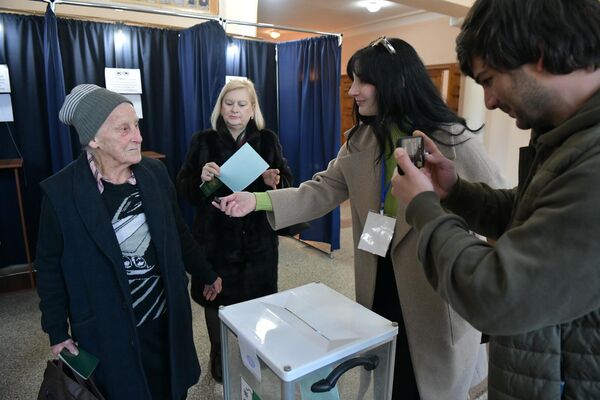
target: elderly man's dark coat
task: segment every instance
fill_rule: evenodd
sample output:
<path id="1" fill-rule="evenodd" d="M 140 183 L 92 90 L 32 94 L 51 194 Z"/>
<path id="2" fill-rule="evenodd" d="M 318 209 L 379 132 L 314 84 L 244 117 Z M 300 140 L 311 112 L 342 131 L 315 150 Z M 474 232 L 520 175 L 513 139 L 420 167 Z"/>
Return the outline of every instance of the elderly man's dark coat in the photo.
<path id="1" fill-rule="evenodd" d="M 95 373 L 96 381 L 109 400 L 150 399 L 139 350 L 140 346 L 122 254 L 109 215 L 83 152 L 78 159 L 41 184 L 45 194 L 43 202 L 37 253 L 35 264 L 38 274 L 38 291 L 41 299 L 42 327 L 48 334 L 52 345 L 62 342 L 71 336 L 81 347 L 99 358 L 100 363 Z M 147 221 L 155 247 L 167 296 L 168 341 L 173 398 L 180 399 L 189 387 L 198 381 L 200 369 L 193 340 L 191 309 L 187 288 L 186 264 L 190 273 L 195 274 L 205 281 L 213 283 L 216 276 L 204 259 L 200 249 L 187 229 L 179 213 L 175 191 L 164 166 L 160 161 L 144 158 L 140 163 L 132 167 L 140 190 Z"/>

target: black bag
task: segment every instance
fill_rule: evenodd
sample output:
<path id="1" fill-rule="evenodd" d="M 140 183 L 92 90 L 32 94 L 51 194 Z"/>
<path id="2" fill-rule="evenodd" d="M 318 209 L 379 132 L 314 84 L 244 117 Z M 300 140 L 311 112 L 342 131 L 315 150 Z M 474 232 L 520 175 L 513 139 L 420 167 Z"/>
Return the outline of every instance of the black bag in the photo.
<path id="1" fill-rule="evenodd" d="M 310 224 L 307 222 L 302 222 L 297 224 L 296 224 L 283 228 L 276 230 L 277 235 L 284 236 L 294 236 L 299 234 L 310 227 Z M 286 188 L 291 186 L 289 182 L 285 178 L 281 178 L 282 189 Z"/>
<path id="2" fill-rule="evenodd" d="M 96 386 L 92 378 L 85 380 L 74 372 L 65 364 L 60 360 L 48 360 L 44 376 L 37 399 L 40 400 L 106 400 Z"/>

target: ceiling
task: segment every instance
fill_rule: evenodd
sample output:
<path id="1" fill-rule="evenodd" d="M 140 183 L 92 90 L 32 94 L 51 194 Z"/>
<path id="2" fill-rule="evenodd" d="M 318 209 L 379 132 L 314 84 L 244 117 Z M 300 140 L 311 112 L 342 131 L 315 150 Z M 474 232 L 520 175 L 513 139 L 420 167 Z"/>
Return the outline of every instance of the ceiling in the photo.
<path id="1" fill-rule="evenodd" d="M 423 16 L 434 15 L 423 10 L 447 13 L 446 4 L 452 5 L 458 2 L 464 2 L 473 0 L 402 0 L 382 1 L 383 5 L 379 12 L 372 13 L 360 5 L 367 0 L 258 0 L 257 22 L 285 27 L 331 33 L 340 33 L 347 37 L 374 31 L 383 24 L 392 25 Z M 114 20 L 151 25 L 161 25 L 185 28 L 197 23 L 197 19 L 183 18 L 167 16 L 158 18 L 153 14 L 146 14 L 126 11 L 81 7 L 70 5 L 59 5 L 59 14 L 66 16 L 81 16 L 106 20 Z M 21 10 L 41 13 L 45 12 L 46 4 L 41 0 L 0 0 L 0 9 Z M 272 39 L 269 35 L 273 28 L 258 28 L 256 34 L 261 39 L 271 41 L 283 41 L 294 40 L 309 36 L 311 34 L 280 29 L 281 36 L 277 39 Z M 83 2 L 111 2 L 137 5 L 144 2 L 159 4 L 165 2 L 176 4 L 187 0 L 83 0 Z"/>
<path id="2" fill-rule="evenodd" d="M 417 14 L 424 13 L 425 11 L 410 7 L 391 1 L 385 1 L 383 6 L 378 12 L 372 13 L 359 5 L 366 1 L 350 0 L 258 0 L 258 22 L 282 26 L 350 35 L 355 31 L 367 29 L 375 24 L 408 17 Z M 282 36 L 276 41 L 291 40 L 307 35 L 291 31 L 279 30 Z M 267 35 L 272 29 L 259 29 L 257 33 L 257 37 L 273 40 Z"/>

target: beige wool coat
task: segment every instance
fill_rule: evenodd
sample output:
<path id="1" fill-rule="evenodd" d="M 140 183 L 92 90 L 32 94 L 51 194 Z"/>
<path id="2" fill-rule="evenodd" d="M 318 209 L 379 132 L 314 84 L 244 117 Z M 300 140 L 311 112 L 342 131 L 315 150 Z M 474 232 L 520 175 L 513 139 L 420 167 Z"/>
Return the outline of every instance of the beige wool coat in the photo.
<path id="1" fill-rule="evenodd" d="M 391 255 L 412 361 L 421 400 L 466 400 L 469 387 L 480 382 L 475 373 L 478 357 L 485 357 L 485 349 L 480 344 L 481 334 L 460 317 L 430 286 L 417 259 L 417 234 L 405 221 L 405 205 L 398 201 L 395 230 L 391 245 Z M 379 209 L 382 168 L 375 161 L 379 153 L 376 138 L 369 126 L 361 126 L 351 139 L 351 152 L 347 143 L 342 146 L 336 158 L 330 162 L 326 170 L 315 174 L 312 180 L 304 182 L 297 188 L 269 191 L 274 211 L 266 213 L 273 228 L 278 229 L 303 221 L 308 221 L 322 216 L 350 198 L 353 231 L 356 301 L 366 307 L 371 308 L 374 296 L 377 266 L 377 256 L 357 248 L 368 213 Z M 503 187 L 503 179 L 486 155 L 480 136 L 469 133 L 454 137 L 440 131 L 435 136 L 445 143 L 461 143 L 454 146 L 439 146 L 445 156 L 456 161 L 459 175 L 470 181 L 483 181 L 494 187 Z"/>

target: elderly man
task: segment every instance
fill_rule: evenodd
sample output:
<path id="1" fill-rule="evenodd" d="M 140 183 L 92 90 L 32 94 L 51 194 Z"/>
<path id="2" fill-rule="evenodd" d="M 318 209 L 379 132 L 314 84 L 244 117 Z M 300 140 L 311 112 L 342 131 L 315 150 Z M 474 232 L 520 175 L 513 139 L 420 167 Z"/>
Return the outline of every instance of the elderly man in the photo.
<path id="1" fill-rule="evenodd" d="M 483 86 L 486 106 L 491 109 L 499 108 L 514 118 L 521 129 L 532 129 L 530 145 L 520 150 L 519 186 L 513 190 L 494 190 L 483 184 L 471 183 L 458 176 L 453 163 L 442 155 L 431 140 L 425 139 L 428 154 L 424 173 L 412 165 L 405 151 L 398 149 L 394 151 L 399 165 L 406 174 L 393 179 L 393 192 L 407 204 L 406 220 L 419 231 L 419 256 L 430 282 L 455 310 L 475 327 L 491 335 L 490 346 L 489 399 L 553 400 L 558 399 L 600 399 L 600 243 L 600 91 L 600 3 L 596 0 L 476 0 L 456 41 L 461 69 Z M 498 240 L 495 246 L 482 242 L 469 233 L 469 229 Z"/>
<path id="2" fill-rule="evenodd" d="M 211 301 L 221 291 L 221 282 L 205 259 L 204 253 L 191 235 L 181 217 L 174 188 L 162 162 L 141 157 L 141 137 L 136 114 L 130 101 L 121 95 L 93 85 L 76 86 L 66 98 L 59 116 L 62 122 L 74 126 L 84 150 L 79 158 L 41 184 L 44 193 L 35 266 L 38 273 L 38 289 L 43 329 L 49 336 L 52 352 L 55 356 L 65 348 L 76 355 L 78 346 L 99 358 L 100 362 L 95 372 L 96 383 L 105 396 L 110 400 L 155 399 L 181 399 L 186 397 L 188 388 L 197 382 L 200 371 L 192 334 L 191 308 L 187 288 L 187 271 L 205 281 L 204 296 Z"/>

